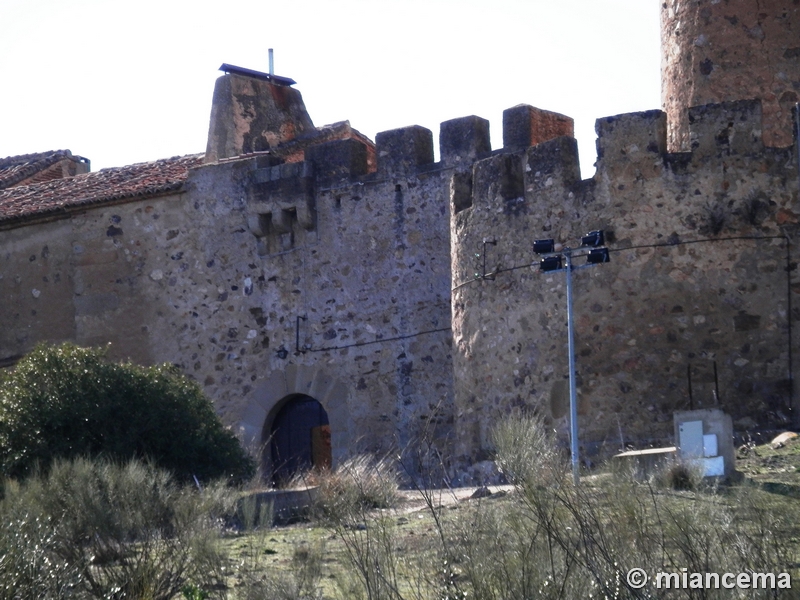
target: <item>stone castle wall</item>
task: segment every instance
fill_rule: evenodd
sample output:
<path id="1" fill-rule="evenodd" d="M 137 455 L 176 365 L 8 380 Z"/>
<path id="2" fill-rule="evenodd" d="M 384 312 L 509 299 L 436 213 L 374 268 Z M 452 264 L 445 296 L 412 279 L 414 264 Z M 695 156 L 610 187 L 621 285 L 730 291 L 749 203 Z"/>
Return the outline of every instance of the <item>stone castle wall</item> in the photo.
<path id="1" fill-rule="evenodd" d="M 580 434 L 585 454 L 669 438 L 673 411 L 714 407 L 730 413 L 738 430 L 800 422 L 795 393 L 797 302 L 798 148 L 785 112 L 791 97 L 762 78 L 775 65 L 775 82 L 795 82 L 794 49 L 784 35 L 796 22 L 796 8 L 767 3 L 753 26 L 736 0 L 665 2 L 665 109 L 598 119 L 598 169 L 591 179 L 581 180 L 571 118 L 522 104 L 503 113 L 503 148 L 491 150 L 488 120 L 473 116 L 442 122 L 439 139 L 441 161 L 434 162 L 432 132 L 417 126 L 379 133 L 374 144 L 345 123 L 315 129 L 296 90 L 234 74 L 221 77 L 216 88 L 205 164 L 193 169 L 179 191 L 86 207 L 7 226 L 0 236 L 0 293 L 6 302 L 0 329 L 0 366 L 8 366 L 40 340 L 110 346 L 109 355 L 142 363 L 173 362 L 201 384 L 225 419 L 256 452 L 283 402 L 301 393 L 318 399 L 329 414 L 334 463 L 349 453 L 412 448 L 413 468 L 426 468 L 425 457 L 451 456 L 453 469 L 492 457 L 491 425 L 519 408 L 540 411 L 566 440 L 568 405 L 565 273 L 541 273 L 532 241 L 547 238 L 573 248 L 589 230 L 604 230 L 612 262 L 574 271 Z M 735 41 L 761 27 L 769 54 L 778 47 L 786 63 L 761 64 L 753 47 Z M 727 102 L 745 80 L 744 92 L 765 99 Z M 734 60 L 731 43 L 745 53 Z"/>
<path id="2" fill-rule="evenodd" d="M 594 179 L 580 181 L 575 140 L 565 136 L 519 152 L 498 155 L 475 164 L 468 203 L 454 189 L 452 226 L 454 367 L 456 392 L 457 455 L 489 454 L 491 422 L 517 408 L 532 408 L 549 418 L 566 439 L 568 424 L 568 378 L 565 282 L 564 272 L 540 273 L 531 244 L 536 239 L 553 238 L 559 245 L 575 247 L 589 230 L 604 229 L 612 262 L 573 272 L 581 440 L 590 452 L 605 445 L 613 449 L 633 441 L 669 439 L 672 411 L 711 406 L 730 412 L 743 428 L 787 423 L 793 416 L 792 374 L 796 369 L 795 334 L 790 339 L 790 323 L 797 320 L 797 280 L 794 241 L 797 224 L 798 180 L 796 147 L 785 149 L 764 148 L 761 137 L 761 108 L 757 100 L 701 107 L 690 111 L 691 137 L 698 142 L 693 153 L 666 153 L 666 116 L 659 110 L 597 120 L 599 158 Z M 474 263 L 486 240 L 487 279 Z"/>
<path id="3" fill-rule="evenodd" d="M 182 193 L 93 208 L 53 221 L 4 231 L 0 245 L 0 290 L 10 309 L 0 333 L 0 355 L 14 360 L 40 341 L 72 341 L 86 345 L 110 345 L 110 356 L 148 363 L 165 361 L 177 364 L 204 387 L 226 422 L 241 429 L 248 442 L 258 446 L 280 402 L 295 393 L 312 393 L 330 412 L 335 457 L 362 449 L 380 453 L 405 446 L 424 430 L 432 439 L 446 436 L 452 411 L 449 273 L 449 167 L 434 163 L 431 131 L 416 127 L 379 134 L 376 146 L 381 155 L 377 171 L 370 173 L 370 154 L 361 142 L 350 139 L 322 143 L 309 151 L 307 161 L 274 165 L 271 155 L 211 163 L 192 170 Z M 275 394 L 276 372 L 283 392 Z"/>
<path id="4" fill-rule="evenodd" d="M 763 105 L 763 139 L 766 146 L 786 147 L 792 144 L 791 120 L 792 110 L 800 95 L 800 4 L 794 0 L 668 0 L 662 3 L 661 17 L 662 47 L 662 105 L 668 117 L 668 143 L 670 151 L 685 151 L 691 148 L 687 107 L 753 98 L 761 98 Z"/>
<path id="5" fill-rule="evenodd" d="M 441 162 L 433 163 L 432 132 L 418 126 L 380 133 L 373 150 L 357 139 L 334 140 L 308 148 L 304 162 L 277 164 L 268 153 L 194 167 L 181 193 L 92 208 L 65 218 L 3 232 L 0 290 L 12 308 L 0 338 L 3 357 L 19 356 L 39 340 L 70 340 L 91 346 L 111 342 L 110 356 L 147 363 L 170 361 L 201 383 L 224 417 L 252 446 L 260 445 L 279 404 L 292 394 L 309 393 L 331 412 L 333 456 L 403 447 L 424 435 L 461 465 L 491 456 L 491 424 L 516 408 L 536 408 L 565 435 L 568 403 L 564 273 L 540 273 L 532 249 L 532 240 L 550 237 L 572 246 L 590 229 L 605 230 L 612 262 L 574 273 L 581 435 L 587 449 L 668 437 L 672 411 L 713 406 L 730 412 L 741 428 L 775 425 L 793 418 L 790 321 L 797 318 L 795 255 L 792 244 L 797 226 L 798 184 L 796 148 L 767 148 L 762 144 L 760 103 L 748 101 L 692 109 L 690 116 L 693 153 L 666 152 L 666 117 L 660 110 L 598 119 L 598 170 L 592 179 L 580 180 L 576 145 L 565 117 L 523 105 L 506 111 L 504 136 L 515 144 L 491 152 L 488 122 L 475 116 L 444 122 L 440 132 Z M 379 161 L 371 172 L 371 149 Z"/>

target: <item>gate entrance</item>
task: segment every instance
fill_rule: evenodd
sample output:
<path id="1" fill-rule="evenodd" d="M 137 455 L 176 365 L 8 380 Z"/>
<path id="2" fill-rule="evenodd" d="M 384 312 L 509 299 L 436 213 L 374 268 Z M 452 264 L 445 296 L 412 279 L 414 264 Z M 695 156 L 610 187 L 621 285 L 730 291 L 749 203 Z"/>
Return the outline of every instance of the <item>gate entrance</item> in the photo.
<path id="1" fill-rule="evenodd" d="M 269 432 L 273 479 L 275 483 L 285 482 L 297 473 L 315 467 L 331 467 L 331 440 L 328 416 L 322 405 L 312 397 L 304 395 L 297 395 L 289 399 L 276 414 Z"/>

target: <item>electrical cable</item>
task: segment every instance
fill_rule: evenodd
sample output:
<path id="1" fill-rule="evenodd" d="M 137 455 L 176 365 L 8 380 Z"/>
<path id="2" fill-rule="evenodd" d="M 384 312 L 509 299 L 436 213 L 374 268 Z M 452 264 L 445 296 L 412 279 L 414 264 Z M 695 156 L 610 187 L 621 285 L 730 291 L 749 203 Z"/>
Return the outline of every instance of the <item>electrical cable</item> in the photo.
<path id="1" fill-rule="evenodd" d="M 787 236 L 733 236 L 722 238 L 704 238 L 696 240 L 692 240 L 639 245 L 622 248 L 608 248 L 609 253 L 624 252 L 630 250 L 649 248 L 672 247 L 691 244 L 743 240 L 765 240 L 780 239 L 785 240 Z M 530 263 L 506 268 L 499 268 L 492 272 L 462 282 L 451 288 L 451 292 L 455 291 L 468 284 L 490 278 L 504 272 L 517 270 L 536 266 L 540 263 L 538 261 Z"/>
<path id="2" fill-rule="evenodd" d="M 788 257 L 789 240 L 784 236 L 731 236 L 723 238 L 703 238 L 703 239 L 630 246 L 623 248 L 609 248 L 609 252 L 621 252 L 638 249 L 649 248 L 672 247 L 691 244 L 743 240 L 768 240 L 779 239 L 787 241 L 787 261 Z M 453 328 L 449 326 L 403 335 L 349 344 L 316 348 L 305 348 L 303 352 L 326 352 L 407 339 L 429 334 L 449 331 Z M 539 264 L 539 261 L 505 268 L 498 268 L 494 271 L 462 282 L 451 289 L 451 292 L 472 283 L 486 279 L 493 279 L 497 274 L 533 267 Z M 440 302 L 433 306 L 442 306 L 445 304 Z"/>
<path id="3" fill-rule="evenodd" d="M 791 269 L 791 239 L 786 235 L 775 235 L 771 236 L 729 236 L 721 238 L 703 238 L 695 240 L 677 241 L 670 241 L 653 244 L 645 244 L 620 248 L 608 248 L 609 253 L 614 252 L 622 252 L 639 249 L 671 247 L 691 244 L 746 240 L 758 241 L 779 239 L 785 241 L 786 245 L 787 298 L 788 344 L 788 366 L 789 392 L 788 408 L 790 415 L 795 411 L 792 403 L 793 393 L 793 367 L 792 334 Z M 452 288 L 451 293 L 471 283 L 486 279 L 493 279 L 502 272 L 533 267 L 540 263 L 534 261 L 533 263 L 506 268 L 497 268 L 494 272 L 482 275 L 465 281 Z M 798 140 L 800 140 L 800 123 L 798 129 Z M 800 116 L 800 107 L 797 112 Z"/>
<path id="4" fill-rule="evenodd" d="M 423 331 L 405 335 L 388 338 L 383 338 L 375 340 L 363 342 L 358 342 L 351 344 L 339 346 L 331 346 L 319 348 L 314 348 L 306 349 L 307 352 L 317 352 L 330 351 L 363 346 L 386 342 L 401 340 L 415 337 L 427 334 L 442 332 L 451 330 L 450 326 L 447 327 Z"/>

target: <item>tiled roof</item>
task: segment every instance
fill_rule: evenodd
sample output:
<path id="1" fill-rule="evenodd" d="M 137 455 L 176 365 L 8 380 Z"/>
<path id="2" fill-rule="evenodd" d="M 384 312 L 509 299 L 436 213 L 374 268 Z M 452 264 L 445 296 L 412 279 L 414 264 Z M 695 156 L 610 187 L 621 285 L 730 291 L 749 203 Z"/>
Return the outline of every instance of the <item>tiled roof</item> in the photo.
<path id="1" fill-rule="evenodd" d="M 54 150 L 45 152 L 7 157 L 0 160 L 0 190 L 11 187 L 29 178 L 64 159 L 85 163 L 86 159 L 78 156 L 73 156 L 69 150 Z"/>
<path id="2" fill-rule="evenodd" d="M 203 164 L 202 154 L 171 158 L 102 170 L 39 184 L 13 187 L 0 191 L 0 224 L 63 211 L 74 207 L 118 200 L 156 195 L 180 189 L 188 176 L 189 168 Z"/>

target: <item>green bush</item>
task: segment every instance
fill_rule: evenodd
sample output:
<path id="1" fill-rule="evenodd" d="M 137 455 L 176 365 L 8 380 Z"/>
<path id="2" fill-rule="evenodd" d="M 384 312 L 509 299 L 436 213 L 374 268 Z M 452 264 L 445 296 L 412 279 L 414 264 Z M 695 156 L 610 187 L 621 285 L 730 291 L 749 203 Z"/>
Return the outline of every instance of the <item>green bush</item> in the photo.
<path id="1" fill-rule="evenodd" d="M 37 466 L 45 469 L 54 459 L 82 456 L 102 456 L 125 461 L 135 458 L 146 459 L 172 472 L 178 480 L 227 478 L 246 479 L 252 475 L 255 466 L 232 433 L 224 428 L 199 386 L 167 365 L 143 367 L 128 363 L 116 364 L 107 360 L 103 351 L 65 344 L 56 347 L 39 345 L 10 372 L 0 378 L 0 472 L 7 477 L 24 478 Z"/>

